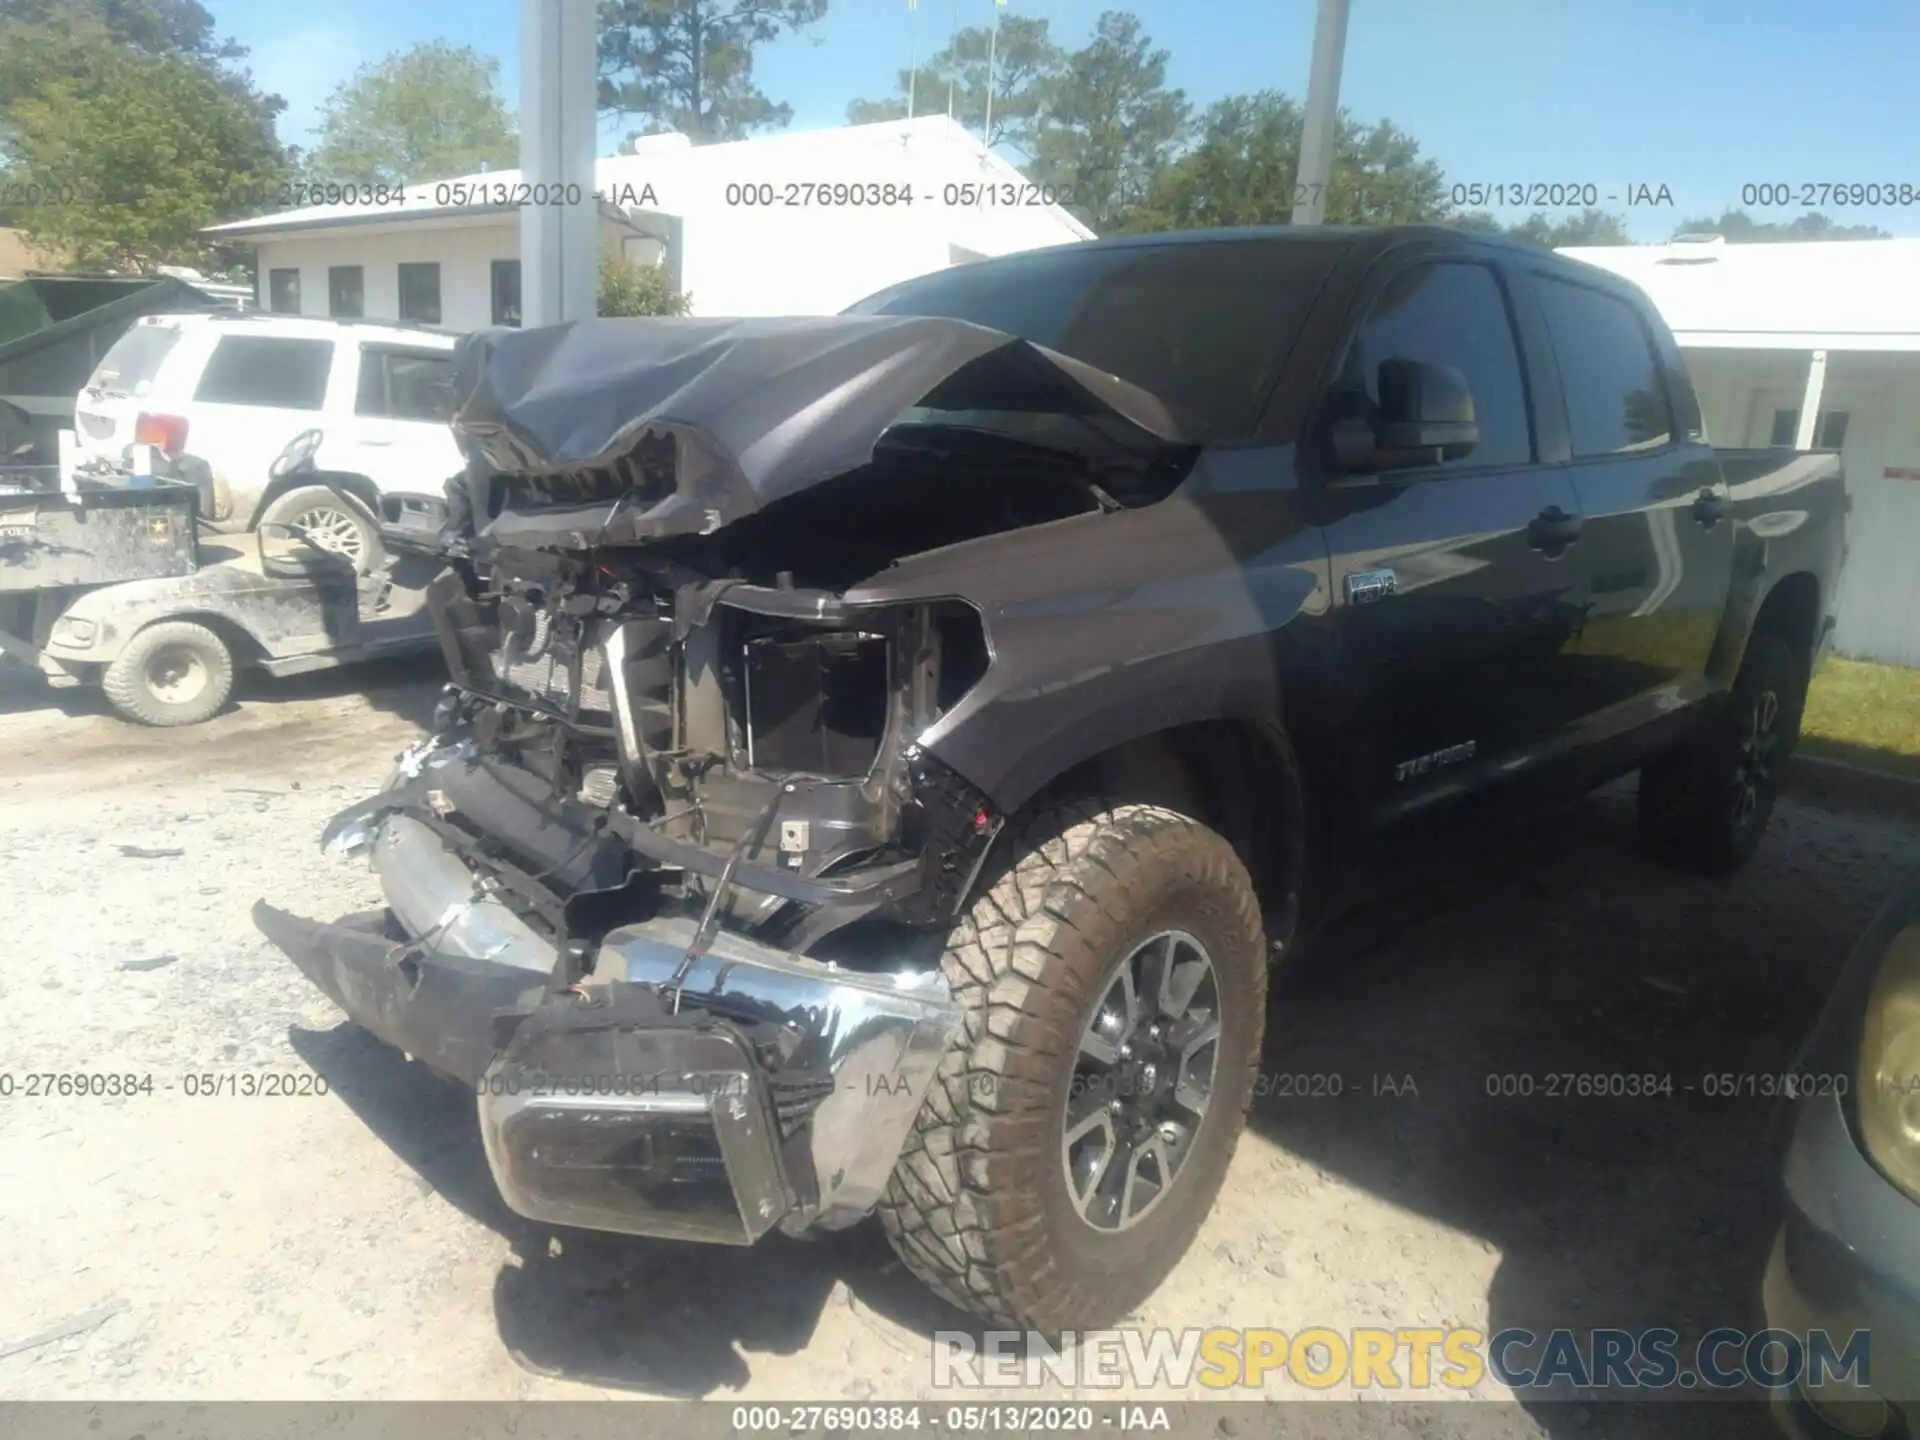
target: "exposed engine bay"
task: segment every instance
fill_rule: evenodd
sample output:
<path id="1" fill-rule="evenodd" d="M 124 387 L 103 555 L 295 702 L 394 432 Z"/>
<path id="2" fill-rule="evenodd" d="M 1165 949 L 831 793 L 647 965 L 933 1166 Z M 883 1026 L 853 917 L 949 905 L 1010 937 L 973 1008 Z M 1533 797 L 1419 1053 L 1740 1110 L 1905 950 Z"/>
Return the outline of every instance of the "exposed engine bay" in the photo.
<path id="1" fill-rule="evenodd" d="M 480 763 L 440 782 L 436 828 L 510 907 L 577 962 L 561 982 L 578 981 L 607 928 L 687 905 L 701 911 L 705 934 L 720 925 L 799 951 L 863 916 L 931 927 L 949 923 L 1002 821 L 989 799 L 916 742 L 987 672 L 991 650 L 981 612 L 958 596 L 875 603 L 847 597 L 905 556 L 1164 498 L 1182 477 L 1191 455 L 1067 387 L 1052 361 L 976 327 L 916 320 L 985 357 L 933 359 L 931 389 L 895 414 L 872 413 L 862 463 L 826 479 L 775 484 L 714 444 L 716 425 L 630 424 L 581 462 L 566 464 L 512 422 L 501 379 L 480 363 L 460 422 L 473 463 L 451 487 L 445 550 L 455 563 L 430 596 L 452 678 L 428 748 L 465 747 Z M 1008 365 L 1046 375 L 1041 409 L 1002 410 Z M 423 809 L 402 786 L 361 809 Z M 544 817 L 510 824 L 501 795 L 509 794 Z"/>

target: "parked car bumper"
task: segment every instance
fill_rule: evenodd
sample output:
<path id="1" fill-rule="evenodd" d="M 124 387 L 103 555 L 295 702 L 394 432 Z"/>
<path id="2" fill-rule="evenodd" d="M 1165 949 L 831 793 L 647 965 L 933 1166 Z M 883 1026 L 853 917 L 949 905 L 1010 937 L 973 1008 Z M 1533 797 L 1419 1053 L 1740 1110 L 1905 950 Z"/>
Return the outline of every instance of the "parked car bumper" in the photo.
<path id="1" fill-rule="evenodd" d="M 1795 1068 L 1817 1088 L 1793 1103 L 1782 1190 L 1784 1218 L 1763 1279 L 1762 1298 L 1768 1325 L 1803 1337 L 1822 1331 L 1835 1350 L 1843 1350 L 1856 1332 L 1866 1333 L 1870 1364 L 1849 1383 L 1815 1385 L 1811 1374 L 1793 1393 L 1776 1397 L 1776 1409 L 1790 1433 L 1812 1437 L 1915 1433 L 1920 1423 L 1920 1205 L 1890 1181 L 1864 1152 L 1854 1125 L 1851 1098 L 1867 999 L 1893 940 L 1920 912 L 1920 884 L 1898 891 L 1861 938 Z"/>

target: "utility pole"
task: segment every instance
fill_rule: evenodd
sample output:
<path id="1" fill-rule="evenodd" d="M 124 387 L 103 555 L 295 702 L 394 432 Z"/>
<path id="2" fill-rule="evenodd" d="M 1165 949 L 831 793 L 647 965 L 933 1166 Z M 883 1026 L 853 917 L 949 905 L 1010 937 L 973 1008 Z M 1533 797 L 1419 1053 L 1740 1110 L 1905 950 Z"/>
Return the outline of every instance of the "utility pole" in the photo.
<path id="1" fill-rule="evenodd" d="M 908 0 L 910 39 L 909 96 L 908 120 L 914 119 L 917 82 L 917 14 L 920 0 Z"/>
<path id="2" fill-rule="evenodd" d="M 1349 0 L 1319 0 L 1315 30 L 1292 217 L 1293 224 L 1314 225 L 1323 223 L 1327 186 L 1330 181 L 1338 131 L 1339 93 L 1348 20 Z"/>
<path id="3" fill-rule="evenodd" d="M 560 193 L 565 203 L 523 206 L 520 213 L 523 324 L 530 327 L 592 317 L 596 314 L 599 209 L 595 177 L 597 48 L 593 6 L 573 0 L 521 0 L 520 179 L 532 189 Z"/>
<path id="4" fill-rule="evenodd" d="M 1000 20 L 1000 12 L 1008 0 L 994 0 L 994 15 L 990 38 L 986 96 L 985 129 L 983 133 L 983 142 L 990 152 L 993 143 L 991 130 L 995 73 L 997 54 L 997 37 Z"/>

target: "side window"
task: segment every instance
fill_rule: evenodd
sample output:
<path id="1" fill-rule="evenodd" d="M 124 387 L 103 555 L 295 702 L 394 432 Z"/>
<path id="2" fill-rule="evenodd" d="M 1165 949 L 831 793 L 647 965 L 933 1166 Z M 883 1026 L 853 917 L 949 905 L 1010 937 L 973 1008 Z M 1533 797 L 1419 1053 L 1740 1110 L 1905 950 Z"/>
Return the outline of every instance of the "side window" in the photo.
<path id="1" fill-rule="evenodd" d="M 1670 443 L 1674 428 L 1658 355 L 1639 315 L 1630 303 L 1598 290 L 1541 276 L 1536 283 L 1551 343 L 1559 366 L 1567 406 L 1572 452 L 1577 459 L 1658 448 Z"/>
<path id="2" fill-rule="evenodd" d="M 1526 392 L 1517 343 L 1503 292 L 1493 270 L 1483 264 L 1450 261 L 1417 266 L 1395 278 L 1375 301 L 1347 351 L 1339 387 L 1350 394 L 1364 390 L 1369 405 L 1379 406 L 1378 376 L 1383 360 L 1404 359 L 1451 367 L 1465 378 L 1472 393 L 1480 439 L 1472 453 L 1450 464 L 1464 468 L 1527 463 L 1534 457 Z"/>
<path id="3" fill-rule="evenodd" d="M 300 269 L 291 268 L 273 268 L 269 270 L 269 307 L 272 313 L 297 315 L 301 313 Z"/>
<path id="4" fill-rule="evenodd" d="M 399 319 L 438 325 L 441 319 L 440 265 L 436 262 L 403 262 L 398 265 Z"/>
<path id="5" fill-rule="evenodd" d="M 362 353 L 356 413 L 368 416 L 446 423 L 452 417 L 454 366 L 451 354 L 402 351 L 367 347 Z"/>
<path id="6" fill-rule="evenodd" d="M 218 341 L 194 392 L 195 402 L 258 406 L 318 412 L 323 405 L 334 346 L 330 340 L 238 335 L 227 335 Z"/>

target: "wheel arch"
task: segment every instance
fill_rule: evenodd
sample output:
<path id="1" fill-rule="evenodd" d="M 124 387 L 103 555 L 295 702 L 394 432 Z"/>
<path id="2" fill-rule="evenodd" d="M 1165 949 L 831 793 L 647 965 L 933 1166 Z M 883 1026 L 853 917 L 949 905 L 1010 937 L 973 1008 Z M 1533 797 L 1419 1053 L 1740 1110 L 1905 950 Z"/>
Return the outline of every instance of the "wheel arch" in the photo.
<path id="1" fill-rule="evenodd" d="M 122 653 L 138 634 L 160 624 L 178 622 L 198 624 L 213 632 L 226 646 L 237 670 L 254 667 L 267 653 L 266 647 L 244 624 L 230 614 L 208 609 L 183 609 L 153 615 L 129 632 L 120 648 Z"/>
<path id="2" fill-rule="evenodd" d="M 376 524 L 381 521 L 380 492 L 369 476 L 355 472 L 326 470 L 302 472 L 271 480 L 255 505 L 247 528 L 257 529 L 261 519 L 270 505 L 281 496 L 297 489 L 312 485 L 330 486 L 340 490 L 359 503 Z"/>
<path id="3" fill-rule="evenodd" d="M 1822 597 L 1818 577 L 1810 571 L 1802 570 L 1783 575 L 1765 594 L 1749 632 L 1748 645 L 1762 633 L 1778 635 L 1792 645 L 1803 663 L 1810 664 L 1819 642 L 1822 618 Z"/>
<path id="4" fill-rule="evenodd" d="M 1113 804 L 1154 803 L 1185 814 L 1216 831 L 1235 849 L 1254 881 L 1271 941 L 1283 946 L 1296 935 L 1319 889 L 1316 859 L 1308 840 L 1310 829 L 1309 782 L 1294 745 L 1278 719 L 1223 717 L 1183 723 L 1139 735 L 1081 760 L 1040 788 L 1021 809 L 1031 809 L 1091 797 Z"/>

